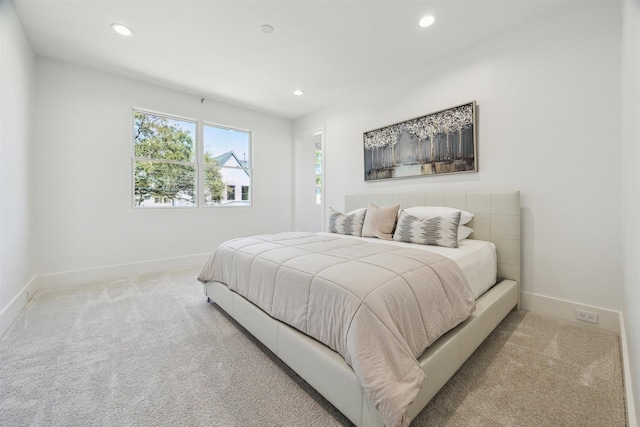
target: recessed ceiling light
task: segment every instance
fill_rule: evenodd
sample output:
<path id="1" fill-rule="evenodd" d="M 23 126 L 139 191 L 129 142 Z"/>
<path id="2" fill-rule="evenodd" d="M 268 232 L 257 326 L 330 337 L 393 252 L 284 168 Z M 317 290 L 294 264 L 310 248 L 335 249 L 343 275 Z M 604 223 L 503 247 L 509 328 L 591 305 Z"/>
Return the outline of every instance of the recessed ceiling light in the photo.
<path id="1" fill-rule="evenodd" d="M 295 96 L 300 96 L 304 95 L 305 92 L 299 89 L 293 92 Z"/>
<path id="2" fill-rule="evenodd" d="M 428 27 L 432 25 L 435 21 L 435 16 L 431 15 L 426 15 L 428 16 L 424 16 L 419 22 L 420 27 Z"/>
<path id="3" fill-rule="evenodd" d="M 266 24 L 264 24 L 260 26 L 260 28 L 261 32 L 265 34 L 270 34 L 274 32 L 274 27 L 270 25 Z"/>
<path id="4" fill-rule="evenodd" d="M 121 24 L 114 23 L 110 25 L 112 29 L 119 34 L 125 36 L 133 36 L 134 32 L 129 28 Z"/>

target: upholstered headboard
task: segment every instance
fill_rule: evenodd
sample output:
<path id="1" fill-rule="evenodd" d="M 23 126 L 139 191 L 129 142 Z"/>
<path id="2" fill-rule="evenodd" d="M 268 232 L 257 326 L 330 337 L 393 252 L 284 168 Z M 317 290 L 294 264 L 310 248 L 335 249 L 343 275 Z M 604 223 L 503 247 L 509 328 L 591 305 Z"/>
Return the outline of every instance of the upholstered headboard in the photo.
<path id="1" fill-rule="evenodd" d="M 401 208 L 405 208 L 417 206 L 445 206 L 468 211 L 474 214 L 473 220 L 468 224 L 474 231 L 470 238 L 489 241 L 493 242 L 496 246 L 498 261 L 498 278 L 516 280 L 520 284 L 521 266 L 520 223 L 520 198 L 519 191 L 480 191 L 476 192 L 440 192 L 418 193 L 378 194 L 350 195 L 345 196 L 345 212 L 360 208 L 367 207 L 370 202 L 380 206 L 387 206 L 399 203 Z"/>

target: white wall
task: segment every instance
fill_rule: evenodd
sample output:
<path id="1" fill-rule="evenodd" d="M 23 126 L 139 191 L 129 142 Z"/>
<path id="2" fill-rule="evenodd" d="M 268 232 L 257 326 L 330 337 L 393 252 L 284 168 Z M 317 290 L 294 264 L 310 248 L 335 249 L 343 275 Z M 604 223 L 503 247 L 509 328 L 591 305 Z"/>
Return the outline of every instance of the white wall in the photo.
<path id="1" fill-rule="evenodd" d="M 624 321 L 628 331 L 627 338 L 630 363 L 628 374 L 631 379 L 635 400 L 635 408 L 640 408 L 640 237 L 640 226 L 638 222 L 640 215 L 640 129 L 640 55 L 640 3 L 636 0 L 627 0 L 623 3 L 622 74 L 622 212 L 624 259 Z"/>
<path id="2" fill-rule="evenodd" d="M 292 162 L 292 125 L 291 121 L 208 100 L 201 104 L 199 97 L 39 57 L 37 64 L 37 95 L 32 167 L 35 232 L 37 236 L 36 259 L 36 274 L 42 275 L 208 253 L 225 240 L 246 235 L 290 230 L 292 226 L 291 169 L 277 166 Z M 252 131 L 253 171 L 253 208 L 170 209 L 132 209 L 131 195 L 132 107 L 173 114 Z"/>
<path id="3" fill-rule="evenodd" d="M 33 269 L 30 254 L 30 228 L 29 169 L 30 155 L 29 144 L 31 137 L 30 126 L 34 91 L 35 57 L 11 3 L 6 0 L 0 0 L 0 37 L 1 43 L 0 64 L 0 337 L 26 302 L 26 295 L 23 291 L 32 279 Z"/>
<path id="4" fill-rule="evenodd" d="M 623 305 L 620 212 L 620 40 L 621 10 L 618 2 L 578 2 L 568 11 L 522 27 L 466 51 L 452 53 L 448 58 L 296 121 L 294 132 L 325 125 L 327 206 L 342 209 L 344 195 L 353 193 L 506 189 L 521 190 L 523 255 L 523 288 L 525 292 L 619 311 Z M 479 173 L 406 179 L 368 183 L 363 180 L 362 132 L 463 103 L 477 100 L 479 114 L 478 131 Z"/>

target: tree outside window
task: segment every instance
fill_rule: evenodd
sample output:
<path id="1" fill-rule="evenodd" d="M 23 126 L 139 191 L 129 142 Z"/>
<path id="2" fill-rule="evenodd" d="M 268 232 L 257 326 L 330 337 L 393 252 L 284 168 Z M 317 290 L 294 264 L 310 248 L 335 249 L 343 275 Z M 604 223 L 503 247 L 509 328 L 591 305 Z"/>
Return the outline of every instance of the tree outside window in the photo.
<path id="1" fill-rule="evenodd" d="M 196 181 L 197 173 L 196 142 L 196 123 L 137 111 L 134 114 L 134 202 L 136 206 L 197 206 L 197 190 Z"/>

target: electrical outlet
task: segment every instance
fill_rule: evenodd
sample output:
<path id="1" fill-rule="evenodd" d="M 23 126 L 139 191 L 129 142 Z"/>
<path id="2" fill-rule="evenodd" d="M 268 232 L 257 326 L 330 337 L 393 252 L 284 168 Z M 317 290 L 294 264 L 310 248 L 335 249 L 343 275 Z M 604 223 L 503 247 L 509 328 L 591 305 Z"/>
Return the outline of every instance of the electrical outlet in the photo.
<path id="1" fill-rule="evenodd" d="M 576 312 L 576 318 L 579 320 L 585 321 L 598 324 L 598 315 L 595 313 L 585 311 L 577 309 L 576 308 L 575 314 Z"/>

